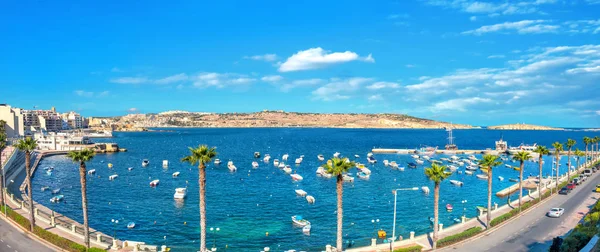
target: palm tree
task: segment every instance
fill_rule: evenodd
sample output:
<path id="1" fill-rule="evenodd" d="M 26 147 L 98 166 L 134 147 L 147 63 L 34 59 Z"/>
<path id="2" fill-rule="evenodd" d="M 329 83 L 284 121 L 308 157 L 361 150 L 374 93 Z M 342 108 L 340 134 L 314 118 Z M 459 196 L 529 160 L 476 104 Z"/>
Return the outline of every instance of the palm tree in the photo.
<path id="1" fill-rule="evenodd" d="M 4 127 L 5 127 L 5 121 L 1 120 L 0 121 L 0 168 L 2 168 L 2 156 L 1 154 L 3 150 L 6 146 L 6 135 Z M 3 174 L 0 170 L 0 207 L 4 206 L 4 195 Z"/>
<path id="2" fill-rule="evenodd" d="M 544 146 L 538 145 L 534 151 L 532 152 L 538 153 L 539 157 L 538 164 L 539 162 L 539 174 L 538 191 L 539 201 L 541 201 L 542 197 L 542 180 L 543 176 L 542 171 L 544 161 L 543 160 L 543 156 L 545 155 L 549 155 L 550 152 L 549 151 L 546 146 Z"/>
<path id="3" fill-rule="evenodd" d="M 571 163 L 571 158 L 570 160 L 572 148 L 576 143 L 576 141 L 572 139 L 568 139 L 565 145 L 568 149 L 568 164 L 567 181 L 570 181 Z"/>
<path id="4" fill-rule="evenodd" d="M 28 193 L 28 200 L 30 216 L 30 232 L 33 232 L 35 225 L 35 221 L 33 201 L 32 197 L 31 178 L 31 169 L 30 165 L 31 153 L 36 149 L 37 145 L 36 141 L 30 137 L 19 140 L 15 146 L 18 150 L 25 152 L 25 159 L 26 177 Z"/>
<path id="5" fill-rule="evenodd" d="M 585 145 L 585 163 L 587 163 L 588 159 L 587 161 L 588 153 L 588 145 L 592 142 L 590 137 L 585 136 L 583 139 L 583 141 Z"/>
<path id="6" fill-rule="evenodd" d="M 425 174 L 429 179 L 433 181 L 435 185 L 434 190 L 434 208 L 433 243 L 433 249 L 436 250 L 438 231 L 438 222 L 439 196 L 440 184 L 444 179 L 448 178 L 451 174 L 446 172 L 446 166 L 441 166 L 435 163 L 432 163 L 431 167 L 425 169 Z"/>
<path id="7" fill-rule="evenodd" d="M 483 156 L 483 157 L 479 162 L 479 163 L 482 168 L 482 170 L 487 171 L 488 177 L 488 200 L 487 215 L 486 228 L 490 228 L 490 222 L 492 217 L 491 215 L 492 185 L 492 172 L 493 168 L 502 164 L 502 162 L 498 160 L 499 158 L 498 156 L 494 155 L 487 154 Z"/>
<path id="8" fill-rule="evenodd" d="M 583 152 L 578 149 L 576 149 L 574 153 L 574 154 L 577 158 L 577 165 L 576 169 L 579 169 L 580 163 L 580 157 L 584 156 L 585 155 L 584 152 Z"/>
<path id="9" fill-rule="evenodd" d="M 336 177 L 337 205 L 337 232 L 336 247 L 338 251 L 343 251 L 342 238 L 343 216 L 343 174 L 348 172 L 352 167 L 355 167 L 355 163 L 350 161 L 346 158 L 336 158 L 334 157 L 321 166 L 324 168 L 327 173 L 331 174 Z"/>
<path id="10" fill-rule="evenodd" d="M 85 148 L 79 151 L 69 151 L 66 156 L 76 163 L 79 162 L 79 170 L 81 190 L 82 208 L 83 212 L 84 228 L 84 241 L 86 248 L 90 248 L 89 233 L 88 213 L 87 200 L 87 190 L 86 163 L 92 160 L 95 155 L 95 151 L 91 149 Z"/>
<path id="11" fill-rule="evenodd" d="M 514 155 L 512 159 L 520 162 L 519 177 L 519 212 L 521 212 L 522 192 L 522 182 L 523 178 L 524 162 L 532 158 L 529 152 L 524 151 L 520 151 Z"/>
<path id="12" fill-rule="evenodd" d="M 598 147 L 599 147 L 600 138 L 599 136 L 595 136 L 594 139 L 594 141 L 596 145 L 596 156 L 598 155 L 598 151 L 599 151 Z"/>
<path id="13" fill-rule="evenodd" d="M 556 190 L 558 193 L 559 175 L 560 157 L 561 150 L 562 152 L 563 150 L 563 144 L 562 144 L 559 142 L 554 142 L 552 145 L 555 149 L 554 155 L 555 153 L 556 169 Z"/>
<path id="14" fill-rule="evenodd" d="M 206 164 L 212 161 L 212 160 L 217 154 L 215 146 L 210 148 L 206 145 L 199 145 L 198 148 L 194 148 L 188 147 L 190 151 L 190 155 L 185 157 L 180 160 L 183 162 L 187 162 L 193 166 L 198 164 L 199 176 L 199 192 L 200 224 L 201 233 L 200 236 L 200 251 L 203 252 L 207 251 L 206 248 L 206 202 L 205 198 L 206 182 Z"/>

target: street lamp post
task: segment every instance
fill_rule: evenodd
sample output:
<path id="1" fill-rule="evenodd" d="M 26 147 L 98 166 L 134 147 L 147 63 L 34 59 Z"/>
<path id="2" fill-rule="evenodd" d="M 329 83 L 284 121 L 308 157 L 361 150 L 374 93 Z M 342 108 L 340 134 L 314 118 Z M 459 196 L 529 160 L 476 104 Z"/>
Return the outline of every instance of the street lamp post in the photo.
<path id="1" fill-rule="evenodd" d="M 210 231 L 214 232 L 213 233 L 214 240 L 213 242 L 213 246 L 211 250 L 214 251 L 216 251 L 217 250 L 216 245 L 216 232 L 220 231 L 220 228 L 216 227 L 218 228 L 212 228 L 211 226 Z"/>
<path id="2" fill-rule="evenodd" d="M 119 222 L 118 220 L 112 219 L 111 218 L 111 222 L 113 223 L 113 239 L 117 240 L 116 239 L 116 226 Z"/>
<path id="3" fill-rule="evenodd" d="M 0 188 L 0 193 L 3 193 L 3 195 L 6 187 L 7 189 L 6 180 L 5 171 L 5 167 L 2 167 L 3 181 L 3 185 L 2 183 L 3 188 Z M 6 202 L 7 198 L 5 196 L 3 201 L 4 207 L 4 211 L 5 217 L 7 216 L 6 207 L 7 206 Z M 2 166 L 1 162 L 0 165 L 1 166 Z M 1 152 L 0 154 L 1 156 Z"/>
<path id="4" fill-rule="evenodd" d="M 375 219 L 370 220 L 372 221 L 374 228 L 375 239 L 377 239 L 378 236 L 377 235 L 376 223 L 378 224 L 380 220 L 378 219 L 375 220 Z"/>
<path id="5" fill-rule="evenodd" d="M 463 218 L 467 217 L 465 215 L 466 208 L 465 205 L 466 202 L 467 204 L 467 200 L 462 200 L 461 202 L 463 205 Z"/>
<path id="6" fill-rule="evenodd" d="M 396 229 L 396 224 L 397 196 L 398 191 L 410 191 L 408 190 L 414 191 L 418 190 L 418 187 L 413 187 L 411 188 L 399 188 L 394 190 L 394 213 L 393 217 L 394 217 L 393 221 L 392 236 L 390 240 L 389 239 L 390 245 L 390 251 L 394 250 L 393 249 L 393 241 L 397 240 L 396 239 L 395 233 Z"/>

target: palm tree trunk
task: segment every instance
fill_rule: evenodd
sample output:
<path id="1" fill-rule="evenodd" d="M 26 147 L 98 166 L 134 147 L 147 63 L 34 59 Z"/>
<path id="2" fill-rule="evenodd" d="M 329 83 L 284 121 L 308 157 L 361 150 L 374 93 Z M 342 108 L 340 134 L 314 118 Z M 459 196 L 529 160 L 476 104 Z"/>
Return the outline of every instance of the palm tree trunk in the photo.
<path id="1" fill-rule="evenodd" d="M 0 207 L 2 207 L 4 206 L 4 192 L 3 177 L 2 160 L 1 155 L 2 149 L 0 149 Z M 1 208 L 0 209 L 1 211 Z"/>
<path id="2" fill-rule="evenodd" d="M 543 165 L 543 156 L 540 152 L 539 157 L 539 162 L 538 160 L 539 166 L 539 177 L 538 190 L 538 194 L 539 200 L 541 203 L 542 197 L 542 187 L 543 175 L 542 171 Z"/>
<path id="3" fill-rule="evenodd" d="M 206 203 L 205 199 L 206 181 L 206 174 L 205 167 L 204 163 L 200 163 L 199 168 L 199 196 L 200 200 L 199 204 L 200 212 L 200 252 L 204 252 L 208 250 L 206 250 Z"/>
<path id="4" fill-rule="evenodd" d="M 568 155 L 568 162 L 567 166 L 568 164 L 567 180 L 568 181 L 570 181 L 570 177 L 571 165 L 571 158 L 570 160 L 571 154 L 571 148 L 569 148 Z"/>
<path id="5" fill-rule="evenodd" d="M 556 156 L 556 183 L 555 185 L 556 191 L 558 194 L 559 177 L 559 173 L 560 157 L 558 153 Z"/>
<path id="6" fill-rule="evenodd" d="M 26 176 L 28 192 L 28 200 L 30 216 L 30 232 L 34 232 L 35 222 L 34 209 L 32 196 L 31 179 L 31 170 L 30 163 L 31 153 L 28 151 L 25 152 L 26 157 L 25 164 L 26 172 Z"/>
<path id="7" fill-rule="evenodd" d="M 337 197 L 337 234 L 336 245 L 337 251 L 343 251 L 343 230 L 342 232 L 343 224 L 343 178 L 341 174 L 340 173 L 337 177 L 336 185 Z"/>
<path id="8" fill-rule="evenodd" d="M 488 204 L 487 208 L 488 208 L 487 212 L 486 229 L 489 229 L 490 227 L 490 223 L 492 216 L 491 217 L 492 203 L 491 205 L 492 201 L 492 169 L 493 168 L 489 167 L 488 174 Z"/>
<path id="9" fill-rule="evenodd" d="M 86 247 L 86 248 L 90 248 L 89 231 L 88 217 L 87 196 L 87 187 L 86 170 L 86 166 L 84 162 L 82 162 L 81 161 L 79 170 L 81 189 L 83 217 L 84 223 L 84 243 Z"/>
<path id="10" fill-rule="evenodd" d="M 519 184 L 519 213 L 521 212 L 522 198 L 522 186 L 523 176 L 524 162 L 522 159 L 520 162 L 520 167 Z"/>
<path id="11" fill-rule="evenodd" d="M 439 196 L 440 184 L 439 182 L 435 182 L 434 193 L 434 218 L 433 237 L 433 250 L 437 249 L 438 231 L 439 226 L 438 221 L 439 201 Z"/>
<path id="12" fill-rule="evenodd" d="M 588 159 L 587 160 L 588 156 L 588 145 L 586 142 L 585 146 L 586 150 L 585 151 L 585 160 L 584 164 L 586 164 Z"/>

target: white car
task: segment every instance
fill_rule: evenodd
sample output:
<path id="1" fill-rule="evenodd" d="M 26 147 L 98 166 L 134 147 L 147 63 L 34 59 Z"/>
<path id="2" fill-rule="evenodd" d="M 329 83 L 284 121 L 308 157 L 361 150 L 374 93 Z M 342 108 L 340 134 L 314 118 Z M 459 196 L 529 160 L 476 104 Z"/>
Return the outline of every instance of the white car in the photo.
<path id="1" fill-rule="evenodd" d="M 558 218 L 563 215 L 564 211 L 564 209 L 562 208 L 552 208 L 547 214 L 548 217 L 551 217 Z"/>

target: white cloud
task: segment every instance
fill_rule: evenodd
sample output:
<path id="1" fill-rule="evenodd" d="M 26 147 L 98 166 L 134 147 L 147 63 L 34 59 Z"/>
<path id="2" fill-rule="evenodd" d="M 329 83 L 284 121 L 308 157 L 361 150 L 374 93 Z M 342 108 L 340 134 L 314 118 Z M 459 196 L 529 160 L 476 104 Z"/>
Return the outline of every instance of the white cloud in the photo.
<path id="1" fill-rule="evenodd" d="M 111 70 L 111 72 L 122 72 L 124 71 L 116 67 L 113 67 Z"/>
<path id="2" fill-rule="evenodd" d="M 265 76 L 261 78 L 262 81 L 269 82 L 277 82 L 283 80 L 283 77 L 279 75 L 268 75 L 270 76 Z"/>
<path id="3" fill-rule="evenodd" d="M 388 16 L 387 18 L 390 19 L 407 19 L 411 16 L 408 14 L 405 13 L 401 14 L 393 14 Z"/>
<path id="4" fill-rule="evenodd" d="M 136 108 L 131 108 L 127 110 L 128 112 L 133 113 L 137 113 L 139 110 Z"/>
<path id="5" fill-rule="evenodd" d="M 74 93 L 75 95 L 88 98 L 95 97 L 104 97 L 110 94 L 110 92 L 108 91 L 104 91 L 97 93 L 89 91 L 79 90 L 75 90 Z"/>
<path id="6" fill-rule="evenodd" d="M 284 92 L 287 92 L 295 88 L 304 87 L 314 86 L 325 82 L 325 80 L 324 80 L 316 78 L 312 79 L 295 80 L 291 82 L 283 84 L 280 89 Z"/>
<path id="7" fill-rule="evenodd" d="M 349 99 L 355 91 L 359 90 L 362 85 L 373 80 L 371 78 L 353 77 L 355 78 L 343 79 L 333 79 L 328 83 L 312 92 L 314 100 L 330 101 L 346 99 Z"/>
<path id="8" fill-rule="evenodd" d="M 375 94 L 377 95 L 372 95 L 367 98 L 369 102 L 370 101 L 378 101 L 383 100 L 383 98 L 381 94 Z"/>
<path id="9" fill-rule="evenodd" d="M 319 47 L 313 48 L 304 51 L 300 51 L 290 57 L 279 66 L 279 72 L 286 72 L 316 69 L 323 68 L 331 65 L 349 62 L 359 60 L 373 63 L 374 59 L 370 53 L 367 57 L 360 57 L 357 53 L 349 51 L 341 52 L 335 52 L 331 53 Z"/>
<path id="10" fill-rule="evenodd" d="M 145 83 L 149 81 L 148 78 L 144 77 L 119 77 L 121 78 L 116 78 L 110 79 L 110 82 L 120 84 L 141 84 Z"/>
<path id="11" fill-rule="evenodd" d="M 408 68 L 413 68 L 416 66 L 412 64 L 406 64 L 405 67 Z"/>
<path id="12" fill-rule="evenodd" d="M 542 14 L 543 12 L 538 9 L 539 6 L 545 4 L 552 4 L 556 2 L 555 0 L 516 1 L 512 2 L 504 1 L 493 1 L 471 0 L 425 0 L 427 4 L 460 10 L 462 12 L 474 14 L 486 14 L 492 17 L 503 15 L 511 15 L 520 14 L 537 13 Z"/>
<path id="13" fill-rule="evenodd" d="M 192 81 L 194 87 L 203 88 L 211 87 L 222 88 L 230 86 L 244 86 L 252 83 L 256 81 L 256 79 L 243 75 L 231 73 L 226 73 L 204 72 L 190 78 Z"/>
<path id="14" fill-rule="evenodd" d="M 168 84 L 178 82 L 188 81 L 188 77 L 187 74 L 183 73 L 179 73 L 181 74 L 178 74 L 170 76 L 160 79 L 153 81 L 157 84 Z"/>
<path id="15" fill-rule="evenodd" d="M 278 58 L 279 57 L 275 54 L 263 54 L 265 55 L 261 55 L 245 56 L 242 58 L 247 59 L 262 61 L 272 62 L 277 60 Z"/>
<path id="16" fill-rule="evenodd" d="M 476 21 L 477 19 L 477 17 L 475 16 L 471 16 L 470 19 L 470 21 Z"/>
<path id="17" fill-rule="evenodd" d="M 550 22 L 546 20 L 521 20 L 523 21 L 511 22 L 506 22 L 498 24 L 490 25 L 483 26 L 477 29 L 462 32 L 462 34 L 469 35 L 481 35 L 487 33 L 491 33 L 496 32 L 505 33 L 509 32 L 514 31 L 520 34 L 550 33 L 557 32 L 559 26 L 555 25 L 544 24 Z"/>
<path id="18" fill-rule="evenodd" d="M 376 90 L 388 88 L 391 89 L 395 89 L 400 87 L 401 86 L 397 83 L 391 82 L 376 82 L 366 87 L 367 89 L 372 90 Z"/>
<path id="19" fill-rule="evenodd" d="M 491 59 L 505 58 L 505 55 L 491 55 L 486 58 Z"/>
<path id="20" fill-rule="evenodd" d="M 483 103 L 487 103 L 492 102 L 492 100 L 488 98 L 474 97 L 471 98 L 459 99 L 453 99 L 442 102 L 441 102 L 434 104 L 433 109 L 438 111 L 441 110 L 466 111 L 469 106 L 478 105 L 476 104 Z"/>

